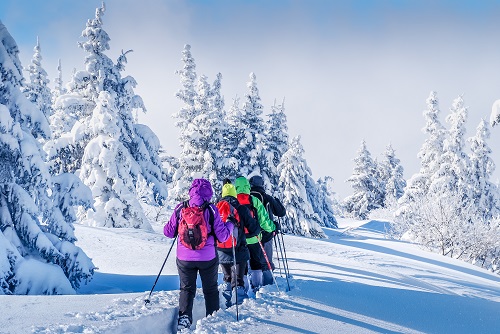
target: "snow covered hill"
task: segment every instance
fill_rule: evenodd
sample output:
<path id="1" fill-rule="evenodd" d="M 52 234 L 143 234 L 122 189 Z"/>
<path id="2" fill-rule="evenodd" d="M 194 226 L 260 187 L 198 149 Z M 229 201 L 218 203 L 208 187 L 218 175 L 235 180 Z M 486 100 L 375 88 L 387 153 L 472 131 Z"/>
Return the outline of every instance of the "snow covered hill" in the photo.
<path id="1" fill-rule="evenodd" d="M 329 238 L 320 240 L 286 235 L 285 242 L 292 279 L 290 292 L 286 292 L 287 280 L 276 270 L 280 291 L 274 286 L 264 287 L 257 297 L 245 301 L 239 308 L 240 321 L 236 322 L 235 308 L 222 309 L 213 317 L 204 318 L 203 299 L 200 289 L 195 300 L 195 323 L 192 328 L 193 333 L 447 333 L 499 333 L 500 277 L 468 264 L 425 251 L 414 245 L 384 238 L 385 222 L 340 220 L 338 230 L 324 229 Z M 178 288 L 174 249 L 152 296 L 150 307 L 146 308 L 144 302 L 162 264 L 171 242 L 161 234 L 162 225 L 154 226 L 153 232 L 130 229 L 107 229 L 76 225 L 77 246 L 82 247 L 99 269 L 90 284 L 73 296 L 0 296 L 0 333 L 169 333 L 171 322 L 176 311 Z"/>

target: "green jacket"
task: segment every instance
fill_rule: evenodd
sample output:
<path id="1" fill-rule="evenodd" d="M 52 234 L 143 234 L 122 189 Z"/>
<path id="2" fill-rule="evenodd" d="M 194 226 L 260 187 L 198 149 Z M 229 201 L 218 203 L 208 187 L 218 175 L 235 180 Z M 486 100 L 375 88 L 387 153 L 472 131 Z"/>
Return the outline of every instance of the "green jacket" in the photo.
<path id="1" fill-rule="evenodd" d="M 252 205 L 256 209 L 257 213 L 257 219 L 262 230 L 269 232 L 275 231 L 276 227 L 273 221 L 269 217 L 268 213 L 264 206 L 259 199 L 250 195 L 250 186 L 249 181 L 244 177 L 242 176 L 237 178 L 234 182 L 237 194 L 238 201 L 243 205 Z M 252 237 L 247 239 L 247 244 L 256 244 L 262 237 L 260 233 L 259 236 Z"/>

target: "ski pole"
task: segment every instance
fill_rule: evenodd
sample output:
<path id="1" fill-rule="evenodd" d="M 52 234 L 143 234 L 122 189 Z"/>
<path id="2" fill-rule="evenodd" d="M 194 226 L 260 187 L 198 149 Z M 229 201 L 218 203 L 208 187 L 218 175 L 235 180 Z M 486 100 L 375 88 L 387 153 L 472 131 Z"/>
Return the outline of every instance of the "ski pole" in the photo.
<path id="1" fill-rule="evenodd" d="M 234 268 L 235 282 L 235 293 L 236 311 L 236 315 L 237 321 L 239 321 L 238 304 L 238 294 L 237 289 L 238 283 L 237 266 L 235 249 L 235 245 L 234 228 L 232 232 L 231 231 L 232 243 L 233 261 L 234 265 L 233 270 Z M 232 277 L 231 279 L 231 285 L 232 283 Z"/>
<path id="2" fill-rule="evenodd" d="M 259 236 L 257 236 L 257 239 L 262 251 L 266 261 L 269 269 L 272 275 L 273 279 L 274 282 L 277 288 L 278 292 L 280 291 L 280 290 L 273 272 L 272 269 L 271 265 L 268 258 L 264 248 L 262 244 Z"/>
<path id="3" fill-rule="evenodd" d="M 290 287 L 289 282 L 287 269 L 285 265 L 285 259 L 283 255 L 283 250 L 280 239 L 278 234 L 277 239 L 278 243 L 280 252 L 281 252 L 281 259 L 283 263 L 284 270 L 286 279 L 287 279 L 287 282 L 288 290 L 286 291 L 290 291 Z"/>
<path id="4" fill-rule="evenodd" d="M 287 281 L 288 291 L 290 291 L 291 290 L 289 280 L 289 270 L 286 252 L 283 235 L 284 234 L 282 230 L 280 228 L 279 234 L 281 234 L 281 242 L 280 244 L 280 239 L 278 235 L 278 243 L 280 247 L 280 251 L 282 252 L 282 258 L 285 274 Z M 279 216 L 278 219 L 280 226 L 282 226 Z M 283 255 L 284 253 L 284 257 Z"/>
<path id="5" fill-rule="evenodd" d="M 289 274 L 289 269 L 287 257 L 285 245 L 284 240 L 284 236 L 283 238 L 284 233 L 281 233 L 281 237 L 283 249 L 284 255 L 287 271 Z"/>
<path id="6" fill-rule="evenodd" d="M 285 265 L 285 260 L 284 258 L 282 245 L 280 240 L 279 233 L 281 233 L 282 232 L 278 232 L 278 234 L 274 237 L 276 237 L 277 245 L 278 245 L 277 250 L 279 249 L 279 253 L 281 254 L 281 261 L 283 265 L 283 269 L 285 274 L 285 278 L 287 275 L 287 269 Z M 281 267 L 281 264 L 280 265 Z"/>
<path id="7" fill-rule="evenodd" d="M 283 248 L 285 260 L 286 266 L 286 273 L 288 288 L 290 292 L 290 285 L 289 280 L 290 272 L 288 264 L 287 256 L 286 251 L 284 240 L 284 236 L 283 238 L 284 233 L 282 233 L 281 236 Z"/>
<path id="8" fill-rule="evenodd" d="M 286 266 L 287 271 L 289 274 L 289 269 L 287 257 L 285 245 L 284 240 L 283 234 L 284 235 L 283 231 L 280 231 L 282 244 L 283 248 L 284 255 Z"/>
<path id="9" fill-rule="evenodd" d="M 280 257 L 280 253 L 278 251 L 278 241 L 277 243 L 276 239 L 277 235 L 273 236 L 274 245 L 277 253 L 278 264 L 280 275 L 280 277 L 282 277 L 282 273 L 280 259 L 281 259 Z M 277 233 L 279 233 L 278 231 Z"/>
<path id="10" fill-rule="evenodd" d="M 162 271 L 170 254 L 174 244 L 177 238 L 177 234 L 172 241 L 170 248 L 164 261 L 159 272 L 151 290 L 147 299 L 145 299 L 145 305 L 149 304 L 151 295 L 158 281 Z"/>

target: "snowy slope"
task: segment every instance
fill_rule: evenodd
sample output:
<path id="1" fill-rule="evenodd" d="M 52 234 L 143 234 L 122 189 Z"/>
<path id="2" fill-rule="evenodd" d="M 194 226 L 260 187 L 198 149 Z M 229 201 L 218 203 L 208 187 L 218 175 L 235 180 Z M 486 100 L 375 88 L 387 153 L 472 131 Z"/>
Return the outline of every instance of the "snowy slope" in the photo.
<path id="1" fill-rule="evenodd" d="M 236 322 L 235 307 L 220 311 L 213 317 L 204 318 L 203 298 L 200 290 L 195 301 L 195 324 L 192 328 L 194 333 L 402 333 L 499 333 L 500 277 L 463 262 L 447 258 L 422 250 L 417 246 L 384 238 L 385 223 L 381 222 L 339 220 L 339 230 L 324 229 L 329 239 L 317 240 L 285 235 L 286 249 L 293 279 L 291 292 L 286 292 L 287 281 L 277 273 L 280 291 L 274 286 L 265 287 L 257 297 L 245 301 L 239 308 L 240 321 Z M 144 303 L 171 243 L 161 233 L 161 226 L 154 226 L 155 233 L 129 229 L 110 229 L 76 226 L 78 245 L 83 248 L 99 268 L 92 282 L 75 296 L 0 296 L 1 309 L 0 316 L 0 333 L 169 333 L 171 321 L 176 311 L 178 282 L 176 273 L 174 249 L 151 299 L 151 307 L 145 308 Z"/>

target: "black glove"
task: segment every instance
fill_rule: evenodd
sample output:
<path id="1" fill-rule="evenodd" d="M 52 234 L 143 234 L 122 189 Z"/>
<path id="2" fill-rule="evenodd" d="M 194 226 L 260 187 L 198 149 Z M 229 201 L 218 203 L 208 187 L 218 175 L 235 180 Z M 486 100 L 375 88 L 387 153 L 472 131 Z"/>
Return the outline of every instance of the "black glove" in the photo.
<path id="1" fill-rule="evenodd" d="M 281 226 L 279 222 L 280 221 L 274 221 L 274 223 L 276 227 L 275 231 L 277 232 L 275 233 L 279 233 L 281 230 Z"/>
<path id="2" fill-rule="evenodd" d="M 234 216 L 228 216 L 227 221 L 228 221 L 232 222 L 235 226 L 239 227 L 240 226 L 240 222 L 238 221 L 237 220 Z"/>

